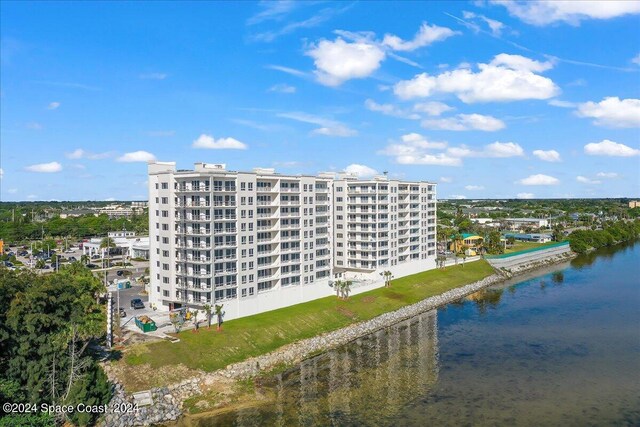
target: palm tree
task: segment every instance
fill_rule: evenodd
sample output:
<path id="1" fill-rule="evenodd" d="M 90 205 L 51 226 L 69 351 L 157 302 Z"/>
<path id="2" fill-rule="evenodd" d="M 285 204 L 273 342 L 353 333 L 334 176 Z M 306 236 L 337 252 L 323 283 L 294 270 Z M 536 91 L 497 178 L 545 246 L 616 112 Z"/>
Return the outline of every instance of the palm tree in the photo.
<path id="1" fill-rule="evenodd" d="M 343 281 L 341 280 L 336 280 L 333 285 L 335 288 L 337 297 L 340 298 L 340 295 L 341 289 L 343 285 Z"/>
<path id="2" fill-rule="evenodd" d="M 206 316 L 207 324 L 207 329 L 210 329 L 211 323 L 212 312 L 212 308 L 210 304 L 205 304 L 204 307 L 204 311 Z"/>
<path id="3" fill-rule="evenodd" d="M 224 304 L 218 305 L 216 303 L 215 308 L 215 313 L 217 317 L 217 321 L 218 325 L 217 326 L 217 330 L 220 331 L 222 327 L 223 321 L 223 317 L 225 313 L 222 310 Z"/>
<path id="4" fill-rule="evenodd" d="M 560 241 L 564 238 L 563 231 L 564 231 L 562 225 L 558 222 L 556 222 L 553 227 L 552 238 L 555 241 Z"/>
<path id="5" fill-rule="evenodd" d="M 384 277 L 385 283 L 385 287 L 390 287 L 390 283 L 393 276 L 391 271 L 384 271 L 379 274 Z"/>
<path id="6" fill-rule="evenodd" d="M 452 251 L 456 254 L 459 252 L 462 245 L 462 243 L 464 239 L 463 235 L 459 232 L 456 232 L 453 238 L 454 242 L 454 251 Z"/>
<path id="7" fill-rule="evenodd" d="M 341 290 L 342 299 L 348 299 L 352 283 L 352 281 L 348 280 L 346 280 L 341 282 Z"/>
<path id="8" fill-rule="evenodd" d="M 89 256 L 85 254 L 81 256 L 80 260 L 83 265 L 87 265 L 89 260 Z"/>

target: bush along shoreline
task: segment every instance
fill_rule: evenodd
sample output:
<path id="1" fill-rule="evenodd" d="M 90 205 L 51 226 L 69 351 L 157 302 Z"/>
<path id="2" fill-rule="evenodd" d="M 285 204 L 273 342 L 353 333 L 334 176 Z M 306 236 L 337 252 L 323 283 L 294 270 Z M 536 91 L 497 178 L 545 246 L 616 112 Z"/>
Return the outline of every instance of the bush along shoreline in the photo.
<path id="1" fill-rule="evenodd" d="M 571 249 L 578 254 L 583 254 L 591 250 L 613 245 L 637 239 L 640 235 L 640 220 L 636 220 L 632 221 L 621 221 L 605 223 L 601 229 L 591 230 L 574 230 L 568 237 Z"/>

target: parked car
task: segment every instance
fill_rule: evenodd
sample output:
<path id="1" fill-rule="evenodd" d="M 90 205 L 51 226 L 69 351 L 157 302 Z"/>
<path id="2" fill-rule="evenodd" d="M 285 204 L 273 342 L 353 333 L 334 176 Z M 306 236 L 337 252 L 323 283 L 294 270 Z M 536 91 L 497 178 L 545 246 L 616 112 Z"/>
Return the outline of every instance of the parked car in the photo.
<path id="1" fill-rule="evenodd" d="M 143 309 L 146 307 L 140 298 L 136 298 L 131 300 L 131 307 L 135 309 Z"/>
<path id="2" fill-rule="evenodd" d="M 95 264 L 89 263 L 91 264 L 87 264 L 87 268 L 92 269 L 100 268 L 99 267 L 99 266 Z"/>
<path id="3" fill-rule="evenodd" d="M 71 262 L 75 262 L 77 261 L 76 257 L 72 256 L 68 258 L 68 261 Z"/>
<path id="4" fill-rule="evenodd" d="M 120 317 L 123 318 L 127 316 L 125 309 L 123 307 L 119 307 L 118 312 Z"/>
<path id="5" fill-rule="evenodd" d="M 121 276 L 123 275 L 123 271 L 121 270 L 119 270 L 116 272 L 117 276 Z"/>

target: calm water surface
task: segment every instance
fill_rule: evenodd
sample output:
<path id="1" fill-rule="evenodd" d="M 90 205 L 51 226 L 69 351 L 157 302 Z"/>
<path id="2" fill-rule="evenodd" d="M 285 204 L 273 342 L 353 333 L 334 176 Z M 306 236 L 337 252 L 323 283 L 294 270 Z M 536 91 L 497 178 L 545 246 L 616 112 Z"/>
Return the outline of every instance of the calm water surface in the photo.
<path id="1" fill-rule="evenodd" d="M 268 388 L 278 397 L 273 404 L 236 411 L 213 418 L 198 419 L 197 426 L 328 425 L 355 426 L 497 425 L 628 426 L 640 424 L 640 243 L 595 252 L 538 274 L 482 291 L 464 299 L 398 324 L 306 361 L 273 379 Z"/>

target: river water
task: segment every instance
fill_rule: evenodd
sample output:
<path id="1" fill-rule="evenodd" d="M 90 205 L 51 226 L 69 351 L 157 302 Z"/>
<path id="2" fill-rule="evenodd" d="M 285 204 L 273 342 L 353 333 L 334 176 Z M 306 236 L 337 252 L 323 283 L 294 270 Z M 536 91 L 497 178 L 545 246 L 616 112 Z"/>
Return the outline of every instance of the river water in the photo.
<path id="1" fill-rule="evenodd" d="M 640 243 L 600 250 L 567 263 L 484 290 L 464 299 L 418 316 L 308 360 L 272 379 L 265 387 L 277 397 L 270 404 L 238 410 L 214 417 L 194 420 L 197 426 L 331 425 L 342 426 L 513 425 L 536 426 L 640 425 Z"/>

